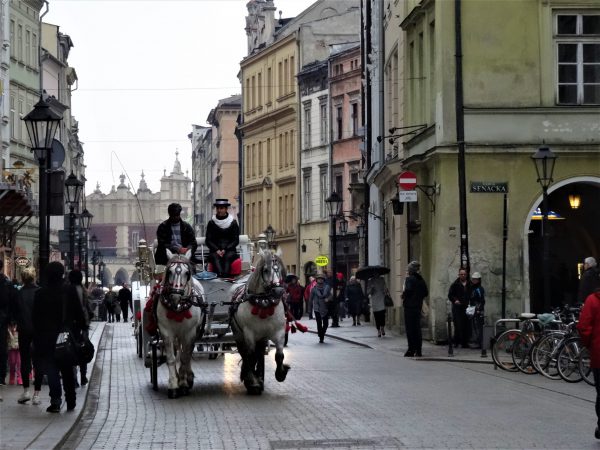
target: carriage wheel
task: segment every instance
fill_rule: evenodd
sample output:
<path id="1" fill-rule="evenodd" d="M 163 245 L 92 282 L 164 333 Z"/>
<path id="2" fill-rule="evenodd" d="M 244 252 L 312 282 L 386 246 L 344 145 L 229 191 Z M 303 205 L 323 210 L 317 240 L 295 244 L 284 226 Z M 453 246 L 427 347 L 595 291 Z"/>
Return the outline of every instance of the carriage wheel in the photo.
<path id="1" fill-rule="evenodd" d="M 151 347 L 151 367 L 150 367 L 152 387 L 154 391 L 158 391 L 158 386 L 157 375 L 158 365 L 157 344 L 152 342 Z"/>

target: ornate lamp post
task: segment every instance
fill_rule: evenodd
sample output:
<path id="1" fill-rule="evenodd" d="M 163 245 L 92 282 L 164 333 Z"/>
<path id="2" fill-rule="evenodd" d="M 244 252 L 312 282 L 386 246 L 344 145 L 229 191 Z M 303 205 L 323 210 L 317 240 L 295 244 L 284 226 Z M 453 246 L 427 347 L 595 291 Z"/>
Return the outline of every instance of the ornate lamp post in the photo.
<path id="1" fill-rule="evenodd" d="M 337 247 L 336 225 L 336 221 L 342 210 L 343 200 L 337 192 L 333 191 L 332 193 L 325 201 L 327 205 L 330 218 L 330 228 L 331 232 L 330 239 L 330 244 L 332 260 L 333 276 L 332 285 L 333 297 L 333 306 L 337 309 Z M 334 319 L 333 327 L 337 326 L 337 315 Z"/>
<path id="2" fill-rule="evenodd" d="M 543 304 L 544 312 L 549 312 L 551 308 L 550 291 L 549 253 L 548 213 L 549 209 L 548 204 L 548 188 L 553 181 L 553 173 L 555 164 L 557 157 L 549 148 L 544 146 L 539 148 L 531 157 L 535 166 L 538 182 L 542 188 L 543 196 L 542 208 L 543 212 L 542 225 L 543 251 L 543 255 L 542 259 L 543 265 Z"/>
<path id="3" fill-rule="evenodd" d="M 85 261 L 85 282 L 86 288 L 88 285 L 88 271 L 88 232 L 91 226 L 93 215 L 85 207 L 79 217 L 80 223 L 80 238 L 79 247 L 81 252 L 82 247 L 84 247 Z M 81 255 L 80 253 L 80 269 L 81 267 Z"/>
<path id="4" fill-rule="evenodd" d="M 40 100 L 28 114 L 22 119 L 25 123 L 29 138 L 31 142 L 32 150 L 39 164 L 39 181 L 38 190 L 39 212 L 39 231 L 38 235 L 39 255 L 39 269 L 40 277 L 44 278 L 44 270 L 49 260 L 49 225 L 48 204 L 49 192 L 47 171 L 52 143 L 58 129 L 62 116 L 51 109 L 49 104 L 40 96 Z"/>
<path id="5" fill-rule="evenodd" d="M 269 224 L 264 233 L 266 236 L 266 238 L 269 248 L 273 248 L 274 246 L 274 241 L 276 233 L 275 229 Z"/>
<path id="6" fill-rule="evenodd" d="M 83 188 L 83 184 L 72 171 L 65 182 L 67 200 L 66 200 L 69 205 L 70 212 L 69 217 L 69 240 L 70 244 L 69 267 L 72 271 L 74 268 L 75 244 L 74 227 L 75 229 L 75 219 L 76 215 L 74 211 L 79 202 L 79 197 Z"/>
<path id="7" fill-rule="evenodd" d="M 104 277 L 104 270 L 105 264 L 103 261 L 103 257 L 101 253 L 97 255 L 99 260 L 98 266 L 99 270 L 100 286 L 103 287 Z"/>
<path id="8" fill-rule="evenodd" d="M 95 234 L 91 237 L 90 241 L 90 245 L 92 252 L 92 260 L 91 260 L 93 267 L 93 281 L 95 284 L 96 280 L 96 266 L 98 263 L 98 255 L 97 248 L 98 240 L 96 235 Z"/>

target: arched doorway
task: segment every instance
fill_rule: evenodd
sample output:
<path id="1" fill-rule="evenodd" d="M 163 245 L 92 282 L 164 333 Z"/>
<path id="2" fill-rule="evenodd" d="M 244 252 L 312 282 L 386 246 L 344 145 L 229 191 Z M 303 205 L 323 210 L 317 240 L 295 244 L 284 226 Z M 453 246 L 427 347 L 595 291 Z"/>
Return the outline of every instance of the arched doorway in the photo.
<path id="1" fill-rule="evenodd" d="M 552 307 L 577 303 L 577 294 L 581 264 L 586 256 L 600 257 L 600 200 L 600 178 L 592 177 L 579 177 L 557 183 L 549 189 L 548 200 L 549 210 L 553 213 L 549 217 L 548 224 L 549 246 L 549 258 L 550 302 Z M 544 278 L 542 222 L 540 215 L 529 216 L 528 237 L 527 241 L 529 260 L 529 287 L 530 311 L 537 313 L 543 312 L 543 282 Z M 541 208 L 542 197 L 540 197 L 533 209 Z"/>
<path id="2" fill-rule="evenodd" d="M 304 273 L 305 277 L 304 281 L 304 285 L 308 285 L 309 277 L 311 276 L 315 276 L 317 273 L 317 267 L 315 263 L 312 261 L 308 261 L 304 266 Z"/>
<path id="3" fill-rule="evenodd" d="M 130 284 L 129 281 L 129 275 L 127 271 L 123 268 L 120 268 L 116 273 L 114 279 L 114 284 L 117 285 L 122 286 L 125 284 Z"/>

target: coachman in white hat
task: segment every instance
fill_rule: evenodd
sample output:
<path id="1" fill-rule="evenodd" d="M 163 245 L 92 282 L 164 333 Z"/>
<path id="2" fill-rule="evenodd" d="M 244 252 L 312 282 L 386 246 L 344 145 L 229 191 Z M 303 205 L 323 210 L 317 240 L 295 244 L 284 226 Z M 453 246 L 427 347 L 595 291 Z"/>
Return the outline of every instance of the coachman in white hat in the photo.
<path id="1" fill-rule="evenodd" d="M 219 277 L 229 277 L 231 270 L 231 263 L 239 257 L 237 250 L 239 243 L 239 238 L 240 230 L 237 220 L 227 211 L 230 204 L 227 199 L 217 199 L 213 205 L 216 209 L 216 213 L 207 224 L 205 242 L 210 251 L 208 260 L 212 263 L 213 269 Z"/>

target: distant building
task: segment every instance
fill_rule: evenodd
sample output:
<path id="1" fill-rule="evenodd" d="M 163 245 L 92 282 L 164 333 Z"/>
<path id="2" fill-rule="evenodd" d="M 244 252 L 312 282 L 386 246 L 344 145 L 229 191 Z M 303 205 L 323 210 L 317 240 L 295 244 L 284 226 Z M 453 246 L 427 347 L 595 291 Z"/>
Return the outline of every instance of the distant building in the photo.
<path id="1" fill-rule="evenodd" d="M 159 224 L 168 217 L 167 208 L 169 204 L 175 202 L 181 204 L 182 208 L 181 216 L 183 220 L 192 223 L 191 179 L 181 169 L 177 151 L 173 169 L 170 174 L 162 176 L 160 192 L 152 193 L 148 188 L 143 171 L 137 191 L 134 193 L 126 182 L 125 174 L 120 176 L 120 183 L 117 187 L 113 186 L 108 194 L 102 193 L 98 184 L 93 193 L 86 197 L 87 208 L 94 216 L 89 234 L 90 238 L 95 235 L 98 240 L 98 249 L 102 254 L 105 267 L 102 279 L 104 286 L 118 284 L 129 283 L 137 277 L 133 264 L 137 258 L 137 247 L 140 239 L 145 239 L 150 247 L 156 238 L 156 230 Z"/>

